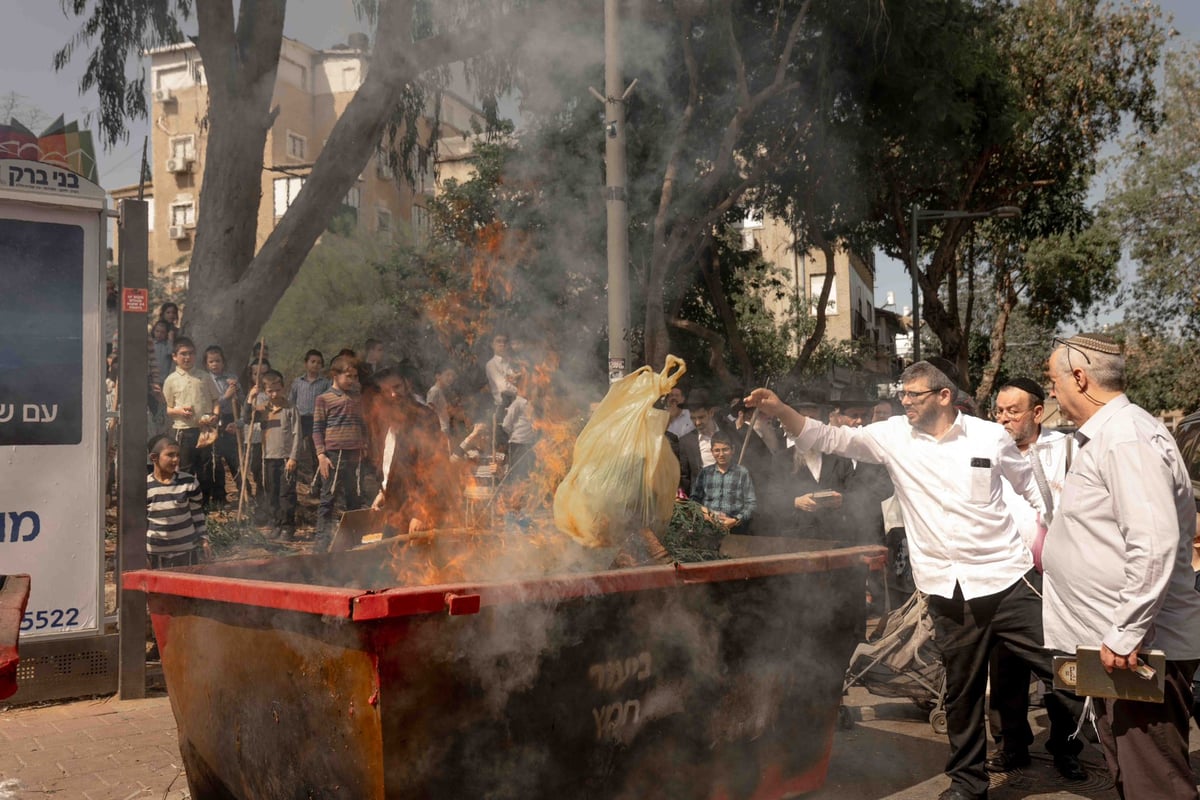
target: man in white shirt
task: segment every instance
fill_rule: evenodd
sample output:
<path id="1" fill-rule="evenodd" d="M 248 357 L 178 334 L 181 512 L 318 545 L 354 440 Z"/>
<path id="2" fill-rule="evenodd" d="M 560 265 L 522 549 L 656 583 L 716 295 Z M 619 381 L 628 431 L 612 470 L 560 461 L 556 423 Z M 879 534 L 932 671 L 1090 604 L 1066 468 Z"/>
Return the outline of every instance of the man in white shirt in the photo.
<path id="1" fill-rule="evenodd" d="M 946 699 L 951 755 L 946 768 L 952 784 L 938 800 L 984 800 L 990 782 L 984 767 L 986 744 L 984 713 L 987 655 L 997 641 L 1003 641 L 1041 676 L 1050 680 L 1050 658 L 1042 647 L 1041 601 L 1026 577 L 1034 563 L 1001 496 L 1004 478 L 1036 508 L 1043 508 L 1030 468 L 1005 430 L 998 424 L 963 415 L 953 407 L 958 388 L 946 372 L 928 362 L 917 362 L 902 373 L 904 418 L 896 417 L 861 428 L 832 427 L 807 419 L 782 403 L 770 389 L 755 389 L 746 402 L 779 419 L 801 448 L 818 447 L 823 451 L 887 466 L 904 517 L 916 586 L 928 595 L 928 606 L 946 670 Z"/>
<path id="2" fill-rule="evenodd" d="M 508 392 L 516 393 L 516 388 L 511 379 L 514 368 L 508 357 L 508 337 L 503 334 L 495 334 L 492 341 L 493 357 L 485 364 L 485 371 L 489 386 L 489 390 L 496 405 L 501 405 L 503 393 Z"/>
<path id="3" fill-rule="evenodd" d="M 1043 534 L 1060 502 L 1064 479 L 1074 454 L 1074 439 L 1060 432 L 1042 427 L 1045 393 L 1039 382 L 1020 376 L 1007 382 L 998 391 L 994 415 L 1013 439 L 1019 451 L 1028 459 L 1045 506 L 1045 519 L 1006 483 L 1004 487 L 1004 500 L 1013 515 L 1023 541 L 1033 554 L 1039 574 L 1029 579 L 1040 590 L 1040 564 Z M 1026 766 L 1031 761 L 1028 749 L 1034 738 L 1028 717 L 1030 670 L 1000 643 L 992 652 L 990 667 L 990 707 L 999 723 L 999 729 L 993 731 L 999 747 L 987 757 L 986 766 L 989 772 L 1006 772 Z M 1070 738 L 1077 725 L 1052 724 L 1047 747 L 1060 774 L 1070 781 L 1084 780 L 1088 775 L 1077 757 L 1083 742 Z M 1071 710 L 1073 718 L 1077 718 L 1080 704 L 1073 694 L 1059 692 L 1055 699 Z"/>
<path id="4" fill-rule="evenodd" d="M 667 396 L 667 408 L 669 419 L 667 431 L 680 438 L 694 430 L 695 426 L 691 418 L 690 412 L 686 406 L 686 394 L 677 386 L 671 389 Z"/>
<path id="5" fill-rule="evenodd" d="M 1080 445 L 1065 481 L 1061 503 L 1047 535 L 1043 556 L 1045 587 L 1045 636 L 1047 648 L 1073 652 L 1078 645 L 1100 645 L 1101 660 L 1108 671 L 1136 668 L 1141 650 L 1158 649 L 1166 653 L 1165 702 L 1155 703 L 1094 698 L 1098 734 L 1111 775 L 1122 798 L 1197 798 L 1196 779 L 1188 758 L 1189 714 L 1193 700 L 1192 679 L 1200 660 L 1200 599 L 1191 565 L 1192 542 L 1195 531 L 1195 507 L 1190 480 L 1176 444 L 1164 426 L 1124 395 L 1125 371 L 1120 345 L 1103 334 L 1081 334 L 1057 342 L 1047 367 L 1053 393 L 1066 415 L 1080 426 L 1075 436 Z"/>

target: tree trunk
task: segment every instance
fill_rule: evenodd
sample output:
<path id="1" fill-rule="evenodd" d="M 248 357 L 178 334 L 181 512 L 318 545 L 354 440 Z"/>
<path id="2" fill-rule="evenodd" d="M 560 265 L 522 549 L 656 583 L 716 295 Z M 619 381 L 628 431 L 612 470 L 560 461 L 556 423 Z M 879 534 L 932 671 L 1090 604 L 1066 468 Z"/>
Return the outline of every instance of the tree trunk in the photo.
<path id="1" fill-rule="evenodd" d="M 235 30 L 229 0 L 203 0 L 197 4 L 200 35 L 198 40 L 209 83 L 210 129 L 189 290 L 186 326 L 200 347 L 219 340 L 235 360 L 248 351 L 311 250 L 380 143 L 399 100 L 430 69 L 464 59 L 511 40 L 529 28 L 530 12 L 517 11 L 489 20 L 485 30 L 452 31 L 414 42 L 412 26 L 415 0 L 380 1 L 375 40 L 365 79 L 332 129 L 299 195 L 255 255 L 256 235 L 266 136 L 275 116 L 269 106 L 275 84 L 286 0 L 242 0 Z"/>
<path id="2" fill-rule="evenodd" d="M 780 392 L 786 392 L 792 387 L 801 383 L 803 373 L 816 349 L 823 339 L 827 323 L 826 306 L 830 294 L 836 280 L 835 269 L 835 256 L 833 246 L 822 236 L 818 235 L 813 237 L 824 255 L 826 267 L 821 291 L 817 303 L 817 315 L 814 330 L 805 342 L 795 362 L 785 377 Z"/>
<path id="3" fill-rule="evenodd" d="M 990 359 L 983 371 L 980 384 L 975 393 L 976 406 L 982 410 L 994 391 L 997 377 L 1006 351 L 1007 335 L 1007 327 L 1017 299 L 1012 280 L 1012 274 L 1001 267 L 998 271 L 995 296 L 997 307 L 996 319 L 990 335 Z"/>

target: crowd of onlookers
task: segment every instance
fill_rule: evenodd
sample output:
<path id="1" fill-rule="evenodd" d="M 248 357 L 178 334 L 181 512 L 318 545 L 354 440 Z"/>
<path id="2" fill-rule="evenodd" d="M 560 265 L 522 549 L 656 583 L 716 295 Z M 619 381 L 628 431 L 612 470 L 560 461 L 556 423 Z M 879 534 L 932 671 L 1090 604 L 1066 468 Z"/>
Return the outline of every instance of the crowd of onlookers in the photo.
<path id="1" fill-rule="evenodd" d="M 246 357 L 232 362 L 218 344 L 200 348 L 178 328 L 178 307 L 167 302 L 151 327 L 149 340 L 150 518 L 149 552 L 153 563 L 195 562 L 206 545 L 204 512 L 235 509 L 282 541 L 295 541 L 300 494 L 317 501 L 314 538 L 318 548 L 328 547 L 339 512 L 368 508 L 387 512 L 388 526 L 409 531 L 461 523 L 464 486 L 478 473 L 492 486 L 502 480 L 515 488 L 534 463 L 535 419 L 551 388 L 557 364 L 553 351 L 520 342 L 513 349 L 506 334 L 496 334 L 477 386 L 461 379 L 451 363 L 440 364 L 425 379 L 410 360 L 390 358 L 384 342 L 368 338 L 361 354 L 347 347 L 328 360 L 320 350 L 309 349 L 292 379 L 271 364 L 269 346 L 260 340 Z M 109 354 L 110 410 L 116 411 L 116 352 Z"/>

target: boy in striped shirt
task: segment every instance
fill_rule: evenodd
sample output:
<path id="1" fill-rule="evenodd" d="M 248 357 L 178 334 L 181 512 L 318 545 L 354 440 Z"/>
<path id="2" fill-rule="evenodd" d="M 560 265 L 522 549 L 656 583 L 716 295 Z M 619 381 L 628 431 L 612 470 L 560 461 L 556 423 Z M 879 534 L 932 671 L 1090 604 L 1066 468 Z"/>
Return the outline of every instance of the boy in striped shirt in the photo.
<path id="1" fill-rule="evenodd" d="M 206 533 L 201 490 L 198 480 L 188 473 L 179 471 L 180 449 L 178 444 L 164 436 L 158 436 L 152 443 L 149 453 L 153 468 L 147 477 L 147 507 L 148 511 L 147 550 L 150 569 L 191 565 L 199 562 L 200 555 L 212 557 Z"/>

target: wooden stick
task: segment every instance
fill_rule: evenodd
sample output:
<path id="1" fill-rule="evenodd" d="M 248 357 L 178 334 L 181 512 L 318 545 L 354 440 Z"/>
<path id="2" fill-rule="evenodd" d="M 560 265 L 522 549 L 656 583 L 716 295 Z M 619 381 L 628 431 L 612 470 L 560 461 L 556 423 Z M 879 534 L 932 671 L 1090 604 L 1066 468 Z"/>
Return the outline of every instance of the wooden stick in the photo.
<path id="1" fill-rule="evenodd" d="M 241 460 L 241 476 L 238 507 L 236 518 L 238 522 L 243 521 L 243 509 L 246 498 L 246 492 L 252 436 L 252 430 L 257 409 L 252 407 L 246 431 L 246 436 L 244 456 Z M 259 351 L 257 361 L 257 372 L 261 375 L 265 337 L 259 340 Z M 260 381 L 256 379 L 255 386 L 257 387 Z M 247 395 L 249 398 L 249 388 L 247 388 Z"/>
<path id="2" fill-rule="evenodd" d="M 739 466 L 742 464 L 751 435 L 753 435 L 755 425 L 759 416 L 760 410 L 757 406 L 752 413 L 748 426 L 748 429 L 741 448 L 737 462 Z"/>

